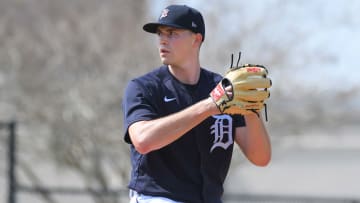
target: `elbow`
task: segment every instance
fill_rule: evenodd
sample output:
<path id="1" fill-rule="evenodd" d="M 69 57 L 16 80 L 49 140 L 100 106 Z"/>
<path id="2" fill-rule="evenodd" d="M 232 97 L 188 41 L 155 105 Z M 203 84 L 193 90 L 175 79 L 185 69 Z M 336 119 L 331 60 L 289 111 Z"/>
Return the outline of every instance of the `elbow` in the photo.
<path id="1" fill-rule="evenodd" d="M 143 155 L 144 155 L 150 152 L 151 150 L 147 147 L 141 146 L 137 145 L 139 146 L 134 145 L 135 148 L 137 152 L 138 152 Z"/>
<path id="2" fill-rule="evenodd" d="M 133 146 L 135 147 L 136 151 L 143 155 L 149 153 L 151 151 L 152 151 L 150 146 L 145 140 L 137 139 L 132 139 Z"/>
<path id="3" fill-rule="evenodd" d="M 148 153 L 154 150 L 154 143 L 152 142 L 150 137 L 144 133 L 136 133 L 132 132 L 131 134 L 130 132 L 130 138 L 133 145 L 137 152 L 138 152 L 143 155 Z"/>
<path id="4" fill-rule="evenodd" d="M 264 167 L 268 166 L 271 160 L 271 153 L 268 153 L 268 154 L 256 157 L 254 157 L 251 159 L 249 159 L 253 164 L 260 167 Z"/>
<path id="5" fill-rule="evenodd" d="M 134 124 L 129 127 L 129 136 L 132 143 L 132 144 L 136 150 L 138 152 L 141 154 L 146 154 L 152 151 L 150 140 L 148 137 L 150 137 L 141 129 L 145 129 L 139 125 L 143 123 L 144 122 L 139 122 Z"/>
<path id="6" fill-rule="evenodd" d="M 271 160 L 271 158 L 267 159 L 257 160 L 256 162 L 252 162 L 257 166 L 262 167 L 264 167 L 268 166 Z"/>

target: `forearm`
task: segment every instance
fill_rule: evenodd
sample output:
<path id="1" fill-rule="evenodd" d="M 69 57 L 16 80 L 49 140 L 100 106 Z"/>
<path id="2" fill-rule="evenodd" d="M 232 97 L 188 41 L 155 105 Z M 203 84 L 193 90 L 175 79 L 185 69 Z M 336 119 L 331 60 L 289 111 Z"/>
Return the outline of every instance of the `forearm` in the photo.
<path id="1" fill-rule="evenodd" d="M 268 164 L 271 158 L 271 145 L 269 137 L 267 131 L 261 118 L 254 114 L 251 114 L 244 116 L 247 127 L 243 128 L 237 129 L 236 136 L 236 141 L 245 155 L 250 161 L 256 165 L 260 166 L 264 166 Z"/>
<path id="2" fill-rule="evenodd" d="M 147 153 L 154 150 L 159 149 L 173 142 L 200 123 L 208 117 L 215 114 L 220 113 L 210 97 L 197 103 L 179 112 L 169 115 L 165 117 L 149 121 L 142 121 L 132 124 L 129 129 L 130 137 L 136 149 L 141 153 Z"/>

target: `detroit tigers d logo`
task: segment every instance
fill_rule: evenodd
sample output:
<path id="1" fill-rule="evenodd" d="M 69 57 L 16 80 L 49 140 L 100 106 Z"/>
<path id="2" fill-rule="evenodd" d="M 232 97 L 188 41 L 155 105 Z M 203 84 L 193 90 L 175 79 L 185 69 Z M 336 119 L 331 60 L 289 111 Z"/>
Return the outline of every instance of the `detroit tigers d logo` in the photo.
<path id="1" fill-rule="evenodd" d="M 215 148 L 219 147 L 223 148 L 225 151 L 232 143 L 233 145 L 232 130 L 232 117 L 224 114 L 225 115 L 219 115 L 211 116 L 216 119 L 211 127 L 211 133 L 214 137 L 214 141 L 212 146 L 210 150 L 210 154 Z"/>

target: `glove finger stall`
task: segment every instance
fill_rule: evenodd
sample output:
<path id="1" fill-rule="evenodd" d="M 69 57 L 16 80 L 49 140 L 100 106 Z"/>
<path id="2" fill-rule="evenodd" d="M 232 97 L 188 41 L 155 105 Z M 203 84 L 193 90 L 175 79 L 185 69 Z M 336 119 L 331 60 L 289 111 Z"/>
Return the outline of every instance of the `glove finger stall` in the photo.
<path id="1" fill-rule="evenodd" d="M 260 111 L 264 106 L 265 105 L 261 102 L 255 102 L 255 103 L 243 101 L 242 103 L 232 103 L 227 107 L 229 108 L 224 109 L 224 113 L 231 114 L 240 114 L 244 115 L 249 114 L 254 112 L 252 111 Z"/>
<path id="2" fill-rule="evenodd" d="M 234 81 L 233 84 L 233 88 L 236 90 L 245 90 L 261 88 L 267 88 L 271 87 L 271 83 L 272 83 L 270 79 L 268 78 L 246 78 L 248 79 Z"/>
<path id="3" fill-rule="evenodd" d="M 249 91 L 235 91 L 234 94 L 234 100 L 243 100 L 247 101 L 254 102 L 264 101 L 265 99 L 269 98 L 270 94 L 269 91 L 265 90 L 251 90 Z"/>
<path id="4" fill-rule="evenodd" d="M 235 68 L 231 69 L 226 73 L 226 77 L 231 81 L 237 80 L 240 79 L 244 79 L 248 77 L 255 76 L 267 77 L 267 71 L 265 68 L 259 67 L 246 67 L 244 68 Z"/>

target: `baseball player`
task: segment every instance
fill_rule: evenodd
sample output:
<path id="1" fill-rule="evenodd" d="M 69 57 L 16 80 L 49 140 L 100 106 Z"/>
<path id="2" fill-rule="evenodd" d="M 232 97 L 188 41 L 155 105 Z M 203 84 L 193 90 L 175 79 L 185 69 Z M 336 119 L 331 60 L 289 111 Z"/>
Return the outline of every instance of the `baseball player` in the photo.
<path id="1" fill-rule="evenodd" d="M 199 51 L 205 37 L 205 27 L 203 18 L 200 12 L 193 8 L 183 5 L 171 5 L 162 10 L 157 22 L 145 24 L 142 28 L 148 32 L 158 34 L 158 49 L 161 61 L 163 65 L 144 75 L 131 80 L 127 85 L 123 101 L 125 140 L 130 145 L 132 170 L 129 186 L 131 203 L 169 202 L 220 203 L 223 192 L 223 184 L 229 168 L 235 142 L 251 162 L 259 166 L 264 166 L 269 163 L 271 156 L 271 147 L 268 134 L 259 113 L 264 106 L 264 102 L 269 96 L 268 89 L 271 85 L 271 81 L 267 77 L 267 70 L 261 66 L 249 65 L 233 67 L 223 76 L 201 67 L 199 60 Z"/>

